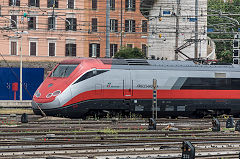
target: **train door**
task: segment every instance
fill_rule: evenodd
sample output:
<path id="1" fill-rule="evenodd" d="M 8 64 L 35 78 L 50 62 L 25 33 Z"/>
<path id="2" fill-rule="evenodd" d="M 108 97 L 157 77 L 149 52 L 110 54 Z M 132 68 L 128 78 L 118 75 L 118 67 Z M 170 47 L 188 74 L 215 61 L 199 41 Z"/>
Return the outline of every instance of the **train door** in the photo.
<path id="1" fill-rule="evenodd" d="M 102 84 L 95 84 L 95 94 L 98 95 L 102 95 L 103 91 L 102 90 Z"/>
<path id="2" fill-rule="evenodd" d="M 123 94 L 125 97 L 129 97 L 132 96 L 133 92 L 132 85 L 133 87 L 131 77 L 131 72 L 129 70 L 125 70 L 124 72 L 123 87 Z"/>

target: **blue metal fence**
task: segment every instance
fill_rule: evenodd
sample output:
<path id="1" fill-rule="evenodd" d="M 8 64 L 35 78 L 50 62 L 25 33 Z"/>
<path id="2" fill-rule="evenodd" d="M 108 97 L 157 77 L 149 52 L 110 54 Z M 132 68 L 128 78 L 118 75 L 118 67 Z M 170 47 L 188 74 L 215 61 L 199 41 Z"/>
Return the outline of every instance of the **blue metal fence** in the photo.
<path id="1" fill-rule="evenodd" d="M 17 82 L 18 84 L 18 90 L 16 93 L 16 98 L 18 101 L 20 97 L 20 93 L 19 89 L 20 85 L 19 83 L 20 75 L 20 69 L 18 68 L 0 68 L 0 100 L 13 100 L 14 98 L 14 93 L 12 90 L 12 83 Z M 23 100 L 31 100 L 34 93 L 39 86 L 42 82 L 44 78 L 44 69 L 42 68 L 23 68 Z"/>

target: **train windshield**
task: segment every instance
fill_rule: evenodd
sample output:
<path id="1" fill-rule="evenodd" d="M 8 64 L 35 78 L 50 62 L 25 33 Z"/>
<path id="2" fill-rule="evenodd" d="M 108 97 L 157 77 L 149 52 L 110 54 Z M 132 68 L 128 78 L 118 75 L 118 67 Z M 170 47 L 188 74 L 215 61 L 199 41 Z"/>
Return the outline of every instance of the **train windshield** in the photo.
<path id="1" fill-rule="evenodd" d="M 52 73 L 50 77 L 68 77 L 75 69 L 78 65 L 79 64 L 59 64 L 59 65 Z"/>

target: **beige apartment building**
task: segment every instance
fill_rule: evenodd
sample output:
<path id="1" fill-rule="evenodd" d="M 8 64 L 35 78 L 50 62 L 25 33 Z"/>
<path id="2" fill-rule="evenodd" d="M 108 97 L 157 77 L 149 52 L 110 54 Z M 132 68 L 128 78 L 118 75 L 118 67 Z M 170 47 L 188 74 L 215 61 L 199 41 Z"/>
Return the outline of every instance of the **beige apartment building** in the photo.
<path id="1" fill-rule="evenodd" d="M 115 52 L 122 46 L 141 48 L 147 55 L 147 38 L 148 26 L 147 21 L 141 13 L 140 10 L 140 0 L 109 0 L 109 7 L 107 7 L 107 0 L 52 0 L 8 0 L 0 2 L 1 8 L 0 27 L 1 31 L 0 38 L 0 52 L 6 60 L 19 60 L 22 54 L 24 61 L 59 61 L 67 57 L 113 57 Z M 109 20 L 109 25 L 107 28 L 106 21 Z"/>

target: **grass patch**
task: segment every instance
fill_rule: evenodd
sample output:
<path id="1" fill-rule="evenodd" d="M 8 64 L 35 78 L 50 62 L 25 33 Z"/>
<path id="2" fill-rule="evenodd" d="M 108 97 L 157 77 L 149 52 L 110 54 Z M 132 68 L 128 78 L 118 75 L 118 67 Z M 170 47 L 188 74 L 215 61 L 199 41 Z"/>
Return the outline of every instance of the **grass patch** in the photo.
<path id="1" fill-rule="evenodd" d="M 0 109 L 0 114 L 24 114 L 22 113 L 30 114 L 34 114 L 32 110 L 30 109 Z"/>

